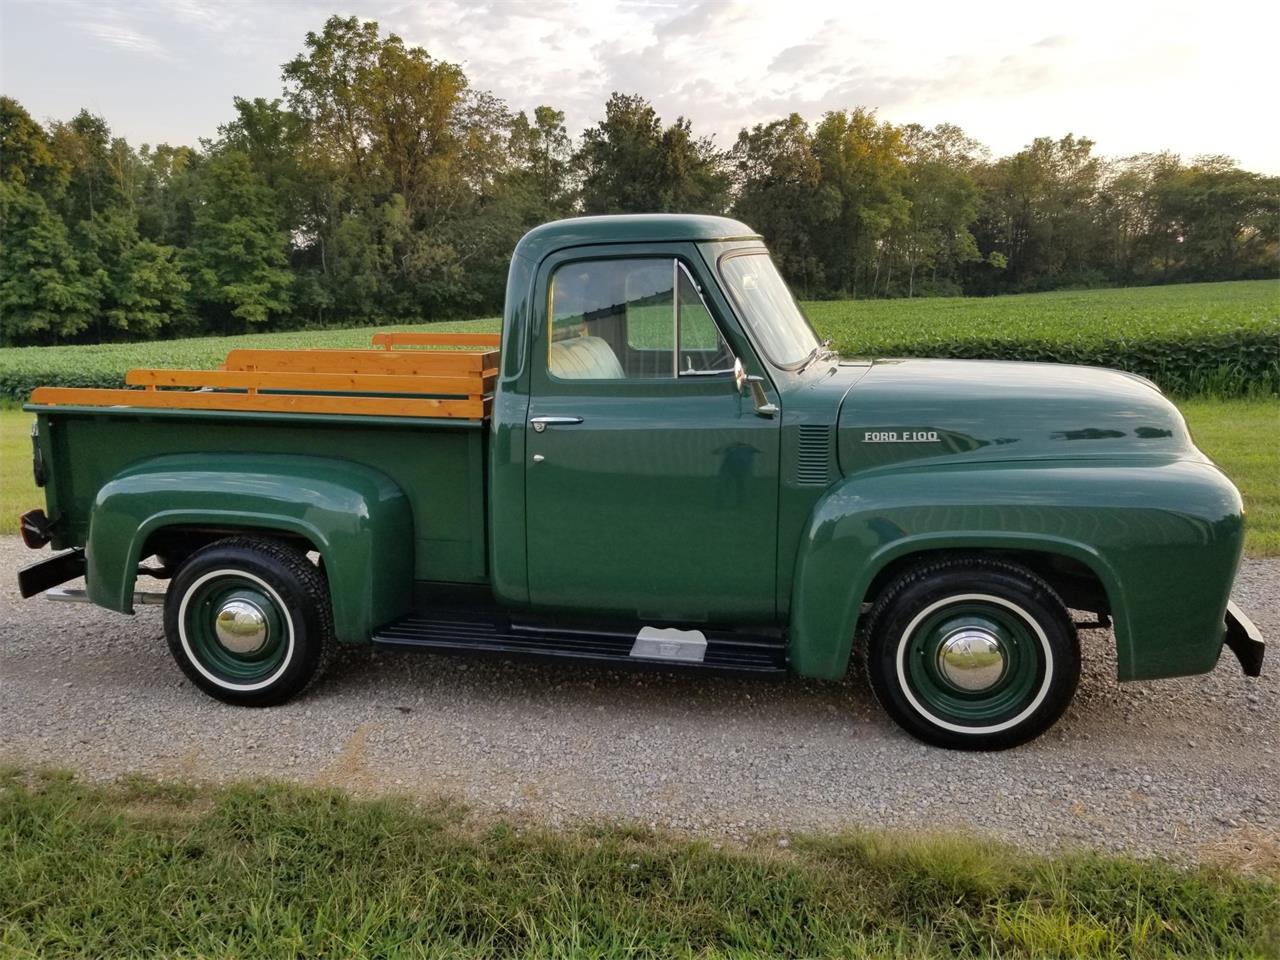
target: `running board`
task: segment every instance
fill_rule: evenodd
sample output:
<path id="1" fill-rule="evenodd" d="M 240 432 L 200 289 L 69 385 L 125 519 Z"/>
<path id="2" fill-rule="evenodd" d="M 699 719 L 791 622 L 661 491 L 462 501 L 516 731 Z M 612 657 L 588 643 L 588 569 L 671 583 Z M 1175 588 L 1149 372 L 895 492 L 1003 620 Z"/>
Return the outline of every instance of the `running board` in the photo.
<path id="1" fill-rule="evenodd" d="M 435 652 L 578 660 L 606 665 L 696 669 L 708 671 L 779 675 L 786 673 L 786 645 L 782 636 L 758 636 L 723 630 L 695 630 L 649 627 L 621 630 L 507 622 L 501 615 L 435 614 L 414 613 L 378 629 L 370 639 L 376 647 Z"/>
<path id="2" fill-rule="evenodd" d="M 50 601 L 87 604 L 92 602 L 85 590 L 59 587 L 55 587 L 44 592 L 45 599 Z M 165 592 L 137 591 L 133 595 L 133 602 L 134 606 L 143 605 L 164 605 L 166 596 Z"/>

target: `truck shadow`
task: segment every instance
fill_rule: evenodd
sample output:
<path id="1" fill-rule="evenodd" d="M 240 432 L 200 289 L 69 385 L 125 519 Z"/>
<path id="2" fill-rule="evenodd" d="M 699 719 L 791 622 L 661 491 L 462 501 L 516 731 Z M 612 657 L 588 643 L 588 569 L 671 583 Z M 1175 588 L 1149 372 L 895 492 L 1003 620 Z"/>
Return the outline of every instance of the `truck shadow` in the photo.
<path id="1" fill-rule="evenodd" d="M 324 677 L 307 695 L 309 700 L 330 702 L 349 697 L 378 700 L 392 707 L 437 700 L 513 705 L 636 712 L 657 721 L 676 713 L 687 717 L 690 708 L 724 716 L 762 711 L 781 719 L 849 717 L 851 713 L 891 730 L 894 725 L 882 714 L 860 672 L 855 668 L 841 681 L 818 681 L 792 676 L 754 677 L 750 675 L 643 667 L 624 668 L 578 663 L 574 664 L 495 656 L 457 657 L 410 652 L 344 649 Z"/>
<path id="2" fill-rule="evenodd" d="M 409 652 L 345 649 L 323 680 L 306 696 L 309 702 L 335 703 L 347 697 L 406 712 L 452 704 L 464 709 L 539 710 L 581 718 L 583 714 L 624 715 L 632 721 L 658 724 L 688 720 L 691 709 L 704 718 L 766 727 L 833 722 L 850 724 L 863 734 L 910 741 L 880 709 L 856 660 L 841 681 L 818 681 L 793 676 L 767 677 L 662 669 L 633 669 L 496 657 L 455 657 Z M 1106 741 L 1118 747 L 1129 741 L 1139 748 L 1161 740 L 1180 741 L 1211 725 L 1219 729 L 1237 727 L 1242 706 L 1256 703 L 1258 694 L 1243 683 L 1233 658 L 1227 654 L 1214 672 L 1202 676 L 1124 685 L 1116 679 L 1115 638 L 1109 630 L 1081 631 L 1082 669 L 1078 693 L 1070 709 L 1053 730 L 1054 739 Z"/>

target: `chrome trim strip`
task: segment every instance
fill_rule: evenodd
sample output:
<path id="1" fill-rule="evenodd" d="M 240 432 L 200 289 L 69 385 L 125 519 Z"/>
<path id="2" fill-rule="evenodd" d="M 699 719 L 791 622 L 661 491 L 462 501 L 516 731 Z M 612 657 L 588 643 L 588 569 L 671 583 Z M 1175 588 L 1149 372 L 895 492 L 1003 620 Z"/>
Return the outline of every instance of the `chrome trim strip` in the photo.
<path id="1" fill-rule="evenodd" d="M 715 271 L 726 300 L 735 312 L 740 326 L 755 349 L 771 365 L 777 369 L 790 372 L 798 371 L 808 362 L 808 358 L 788 364 L 779 363 L 764 349 L 742 303 L 734 292 L 732 286 L 726 282 L 722 267 L 724 261 L 740 256 L 764 255 L 773 260 L 767 246 L 755 247 L 732 249 L 720 255 L 716 260 Z M 787 283 L 787 290 L 805 322 L 817 341 L 818 337 L 813 329 L 811 321 L 800 307 L 793 291 Z"/>
<path id="2" fill-rule="evenodd" d="M 85 590 L 59 587 L 50 589 L 44 592 L 44 596 L 48 601 L 74 603 L 92 603 Z M 143 591 L 136 591 L 133 595 L 133 605 L 164 605 L 166 596 L 165 592 Z"/>
<path id="3" fill-rule="evenodd" d="M 673 301 L 673 315 L 672 378 L 677 380 L 680 375 L 679 366 L 679 334 L 680 330 L 679 319 L 679 272 L 681 265 L 678 258 L 672 258 L 673 268 L 673 287 L 672 291 Z"/>
<path id="4" fill-rule="evenodd" d="M 701 286 L 685 264 L 677 258 L 675 262 L 680 272 L 684 273 L 695 291 L 704 310 L 710 319 L 721 341 L 732 355 L 733 349 L 707 303 Z M 678 365 L 679 361 L 679 325 L 677 321 L 675 333 L 675 358 L 676 378 L 692 376 L 718 376 L 734 372 L 734 368 L 730 367 L 716 370 L 680 370 Z M 674 293 L 675 310 L 679 310 L 679 290 L 677 281 Z"/>

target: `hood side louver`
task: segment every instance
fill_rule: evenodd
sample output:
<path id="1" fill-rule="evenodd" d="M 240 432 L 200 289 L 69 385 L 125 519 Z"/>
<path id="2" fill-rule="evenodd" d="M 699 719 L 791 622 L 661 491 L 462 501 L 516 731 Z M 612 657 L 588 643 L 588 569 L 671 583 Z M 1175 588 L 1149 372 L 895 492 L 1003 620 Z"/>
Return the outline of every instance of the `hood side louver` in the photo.
<path id="1" fill-rule="evenodd" d="M 832 445 L 831 439 L 832 427 L 821 424 L 799 425 L 796 479 L 797 484 L 825 485 L 829 480 Z"/>

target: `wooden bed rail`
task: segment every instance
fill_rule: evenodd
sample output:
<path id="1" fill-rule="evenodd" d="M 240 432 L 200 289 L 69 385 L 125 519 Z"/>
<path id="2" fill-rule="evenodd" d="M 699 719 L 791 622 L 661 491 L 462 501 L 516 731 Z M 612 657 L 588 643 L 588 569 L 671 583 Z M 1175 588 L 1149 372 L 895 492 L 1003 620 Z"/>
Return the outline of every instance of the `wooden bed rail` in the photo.
<path id="1" fill-rule="evenodd" d="M 433 418 L 485 419 L 489 414 L 491 399 L 447 399 L 408 397 L 347 396 L 328 394 L 274 394 L 221 392 L 39 387 L 32 393 L 31 402 L 38 405 L 217 410 L 261 412 L 334 414 Z"/>
<path id="2" fill-rule="evenodd" d="M 125 389 L 38 387 L 30 396 L 34 404 L 252 411 L 482 419 L 489 416 L 498 360 L 497 334 L 390 333 L 374 335 L 375 348 L 349 350 L 311 349 L 296 350 L 234 349 L 217 370 L 132 369 L 125 376 Z M 427 346 L 463 348 L 394 350 L 394 346 Z"/>
<path id="3" fill-rule="evenodd" d="M 372 341 L 374 345 L 389 350 L 397 346 L 455 346 L 500 347 L 501 335 L 497 333 L 441 333 L 419 332 L 384 332 L 375 334 Z"/>
<path id="4" fill-rule="evenodd" d="M 206 388 L 244 390 L 251 393 L 262 391 L 320 392 L 354 394 L 433 394 L 479 398 L 492 391 L 494 376 L 399 375 L 391 374 L 359 374 L 224 370 L 198 371 L 160 369 L 135 369 L 126 373 L 126 384 L 151 389 L 166 387 Z"/>
<path id="5" fill-rule="evenodd" d="M 225 370 L 330 373 L 379 373 L 383 374 L 477 376 L 497 371 L 498 351 L 426 350 L 405 351 L 320 349 L 286 350 L 234 349 L 227 354 Z"/>

